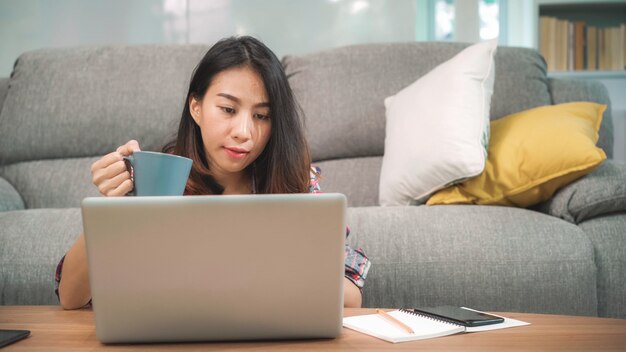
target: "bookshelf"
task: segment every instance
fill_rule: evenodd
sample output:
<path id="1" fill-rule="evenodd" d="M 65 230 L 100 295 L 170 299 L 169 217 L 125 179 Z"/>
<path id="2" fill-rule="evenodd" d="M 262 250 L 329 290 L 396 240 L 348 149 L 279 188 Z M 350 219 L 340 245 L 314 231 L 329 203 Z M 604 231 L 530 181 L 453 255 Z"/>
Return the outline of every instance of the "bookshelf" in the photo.
<path id="1" fill-rule="evenodd" d="M 615 1 L 537 0 L 538 30 L 537 47 L 547 61 L 549 72 L 572 71 L 623 71 L 626 66 L 626 1 Z"/>
<path id="2" fill-rule="evenodd" d="M 612 113 L 615 137 L 614 160 L 626 160 L 626 98 L 626 26 L 626 0 L 533 0 L 533 9 L 526 13 L 532 14 L 531 31 L 534 35 L 531 39 L 533 46 L 541 52 L 548 64 L 548 77 L 555 78 L 594 80 L 603 83 L 607 88 L 612 104 Z M 546 24 L 550 26 L 552 34 L 556 33 L 556 27 L 561 26 L 558 38 L 541 42 L 546 33 Z M 600 60 L 600 45 L 599 40 L 601 31 L 603 35 L 604 58 Z M 589 28 L 595 28 L 595 36 L 592 29 L 591 38 L 596 38 L 589 48 Z M 555 18 L 562 22 L 545 22 L 544 17 Z M 606 28 L 612 28 L 607 35 Z M 606 43 L 611 43 L 608 51 Z M 594 53 L 595 59 L 589 53 Z"/>

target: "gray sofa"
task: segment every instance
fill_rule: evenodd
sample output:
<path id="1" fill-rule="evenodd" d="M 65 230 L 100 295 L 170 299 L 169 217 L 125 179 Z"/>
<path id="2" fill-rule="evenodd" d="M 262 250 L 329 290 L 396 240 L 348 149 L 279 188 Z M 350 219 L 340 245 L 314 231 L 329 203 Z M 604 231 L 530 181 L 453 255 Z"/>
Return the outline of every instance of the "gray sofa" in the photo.
<path id="1" fill-rule="evenodd" d="M 348 221 L 352 231 L 350 244 L 364 248 L 373 263 L 364 290 L 365 307 L 405 307 L 444 304 L 461 305 L 492 311 L 516 311 L 626 318 L 626 199 L 624 187 L 626 164 L 609 160 L 591 174 L 559 190 L 552 199 L 531 209 L 494 206 L 432 206 L 378 207 L 378 182 L 384 145 L 385 121 L 383 101 L 465 47 L 458 43 L 397 43 L 349 46 L 282 60 L 306 117 L 307 133 L 316 165 L 322 169 L 322 190 L 345 193 L 349 199 Z M 203 45 L 169 46 L 91 47 L 41 50 L 25 53 L 18 59 L 11 77 L 0 79 L 0 304 L 57 304 L 52 285 L 55 265 L 81 231 L 80 200 L 99 193 L 91 183 L 90 164 L 129 139 L 138 139 L 144 150 L 158 150 L 176 129 L 191 70 L 208 47 Z M 501 47 L 496 56 L 496 79 L 491 110 L 491 119 L 541 105 L 580 100 L 610 103 L 606 90 L 600 83 L 548 79 L 544 61 L 535 50 Z M 612 156 L 613 136 L 609 107 L 602 123 L 598 145 Z"/>

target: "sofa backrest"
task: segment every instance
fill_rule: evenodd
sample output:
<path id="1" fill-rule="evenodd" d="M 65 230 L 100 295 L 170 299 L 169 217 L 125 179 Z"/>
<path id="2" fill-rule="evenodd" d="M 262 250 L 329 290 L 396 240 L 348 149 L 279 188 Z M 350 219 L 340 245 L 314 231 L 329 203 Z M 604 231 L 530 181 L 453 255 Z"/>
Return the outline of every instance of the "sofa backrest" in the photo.
<path id="1" fill-rule="evenodd" d="M 207 49 L 206 45 L 188 46 L 153 46 L 103 47 L 86 47 L 38 50 L 26 53 L 19 57 L 12 74 L 7 95 L 0 114 L 0 165 L 35 160 L 92 156 L 105 154 L 132 138 L 139 139 L 145 149 L 160 149 L 164 142 L 176 129 L 192 70 Z"/>
<path id="2" fill-rule="evenodd" d="M 469 45 L 464 43 L 414 42 L 348 46 L 302 56 L 288 56 L 283 60 L 293 88 L 298 97 L 307 118 L 308 134 L 314 159 L 319 161 L 335 159 L 383 155 L 385 131 L 385 117 L 384 98 L 395 94 L 441 63 L 449 59 Z M 496 76 L 491 106 L 491 119 L 497 119 L 509 114 L 552 103 L 550 86 L 546 73 L 546 63 L 536 50 L 525 48 L 499 47 L 495 59 Z M 446 101 L 444 95 L 440 101 Z"/>
<path id="3" fill-rule="evenodd" d="M 93 161 L 131 139 L 139 140 L 143 150 L 160 150 L 176 131 L 191 74 L 196 64 L 208 49 L 208 45 L 144 45 L 146 46 L 86 47 L 44 49 L 25 53 L 18 58 L 8 85 L 8 91 L 0 112 L 0 176 L 6 179 L 22 196 L 26 208 L 77 207 L 85 196 L 98 195 L 98 191 L 91 183 L 90 166 Z"/>
<path id="4" fill-rule="evenodd" d="M 85 196 L 99 194 L 91 182 L 89 167 L 93 161 L 130 139 L 138 139 L 143 150 L 159 150 L 175 133 L 192 70 L 209 47 L 206 45 L 149 45 L 120 47 L 87 47 L 39 50 L 23 54 L 16 62 L 0 112 L 0 173 L 21 195 L 27 208 L 60 207 L 77 207 Z M 359 45 L 333 49 L 302 56 L 288 56 L 283 59 L 291 84 L 304 111 L 308 137 L 314 159 L 322 168 L 322 190 L 346 193 L 351 206 L 377 205 L 378 183 L 385 130 L 384 98 L 394 94 L 464 48 L 468 44 L 418 42 Z M 491 110 L 492 119 L 533 107 L 553 103 L 543 60 L 535 50 L 500 47 L 496 56 L 496 78 Z"/>

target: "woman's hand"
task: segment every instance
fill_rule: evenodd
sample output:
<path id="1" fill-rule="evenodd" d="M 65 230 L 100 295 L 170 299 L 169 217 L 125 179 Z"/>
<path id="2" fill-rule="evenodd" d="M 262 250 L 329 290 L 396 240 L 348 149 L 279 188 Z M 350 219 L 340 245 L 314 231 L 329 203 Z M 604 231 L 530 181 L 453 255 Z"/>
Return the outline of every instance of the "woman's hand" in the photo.
<path id="1" fill-rule="evenodd" d="M 106 155 L 92 164 L 91 169 L 92 177 L 92 181 L 102 195 L 107 196 L 124 196 L 133 189 L 133 184 L 131 176 L 126 167 L 126 164 L 123 158 L 129 156 L 136 151 L 140 151 L 139 145 L 136 140 L 131 140 L 124 145 L 118 147 L 116 151 Z"/>

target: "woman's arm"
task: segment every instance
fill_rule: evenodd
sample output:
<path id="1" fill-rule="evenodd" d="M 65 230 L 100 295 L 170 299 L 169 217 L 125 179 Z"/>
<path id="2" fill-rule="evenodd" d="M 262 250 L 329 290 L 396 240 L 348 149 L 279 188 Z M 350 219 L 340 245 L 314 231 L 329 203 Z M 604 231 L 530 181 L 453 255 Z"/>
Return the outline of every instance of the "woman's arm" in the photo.
<path id="1" fill-rule="evenodd" d="M 59 299 L 63 309 L 76 309 L 85 306 L 91 300 L 84 234 L 81 234 L 67 253 L 63 261 L 59 277 L 58 288 Z M 130 174 L 126 168 L 124 157 L 130 155 L 136 151 L 140 151 L 139 145 L 136 140 L 131 140 L 124 145 L 118 147 L 116 151 L 108 154 L 93 163 L 91 167 L 92 181 L 103 196 L 123 196 L 132 190 L 133 184 Z"/>
<path id="2" fill-rule="evenodd" d="M 362 295 L 360 287 L 362 287 L 370 266 L 370 262 L 361 249 L 355 250 L 350 247 L 346 244 L 345 251 L 346 276 L 351 277 L 354 281 L 344 276 L 344 307 L 349 308 L 360 308 L 362 304 Z M 317 194 L 322 193 L 319 183 L 319 178 L 322 170 L 318 167 L 311 166 L 310 174 L 309 193 Z M 349 235 L 350 231 L 349 227 L 346 227 L 346 239 Z"/>
<path id="3" fill-rule="evenodd" d="M 61 304 L 64 309 L 77 309 L 86 305 L 91 299 L 86 252 L 85 241 L 84 234 L 81 234 L 67 253 L 64 260 L 61 275 L 62 279 L 59 283 L 59 299 Z"/>
<path id="4" fill-rule="evenodd" d="M 362 303 L 362 295 L 360 290 L 353 282 L 348 279 L 344 277 L 344 308 L 360 308 Z"/>

